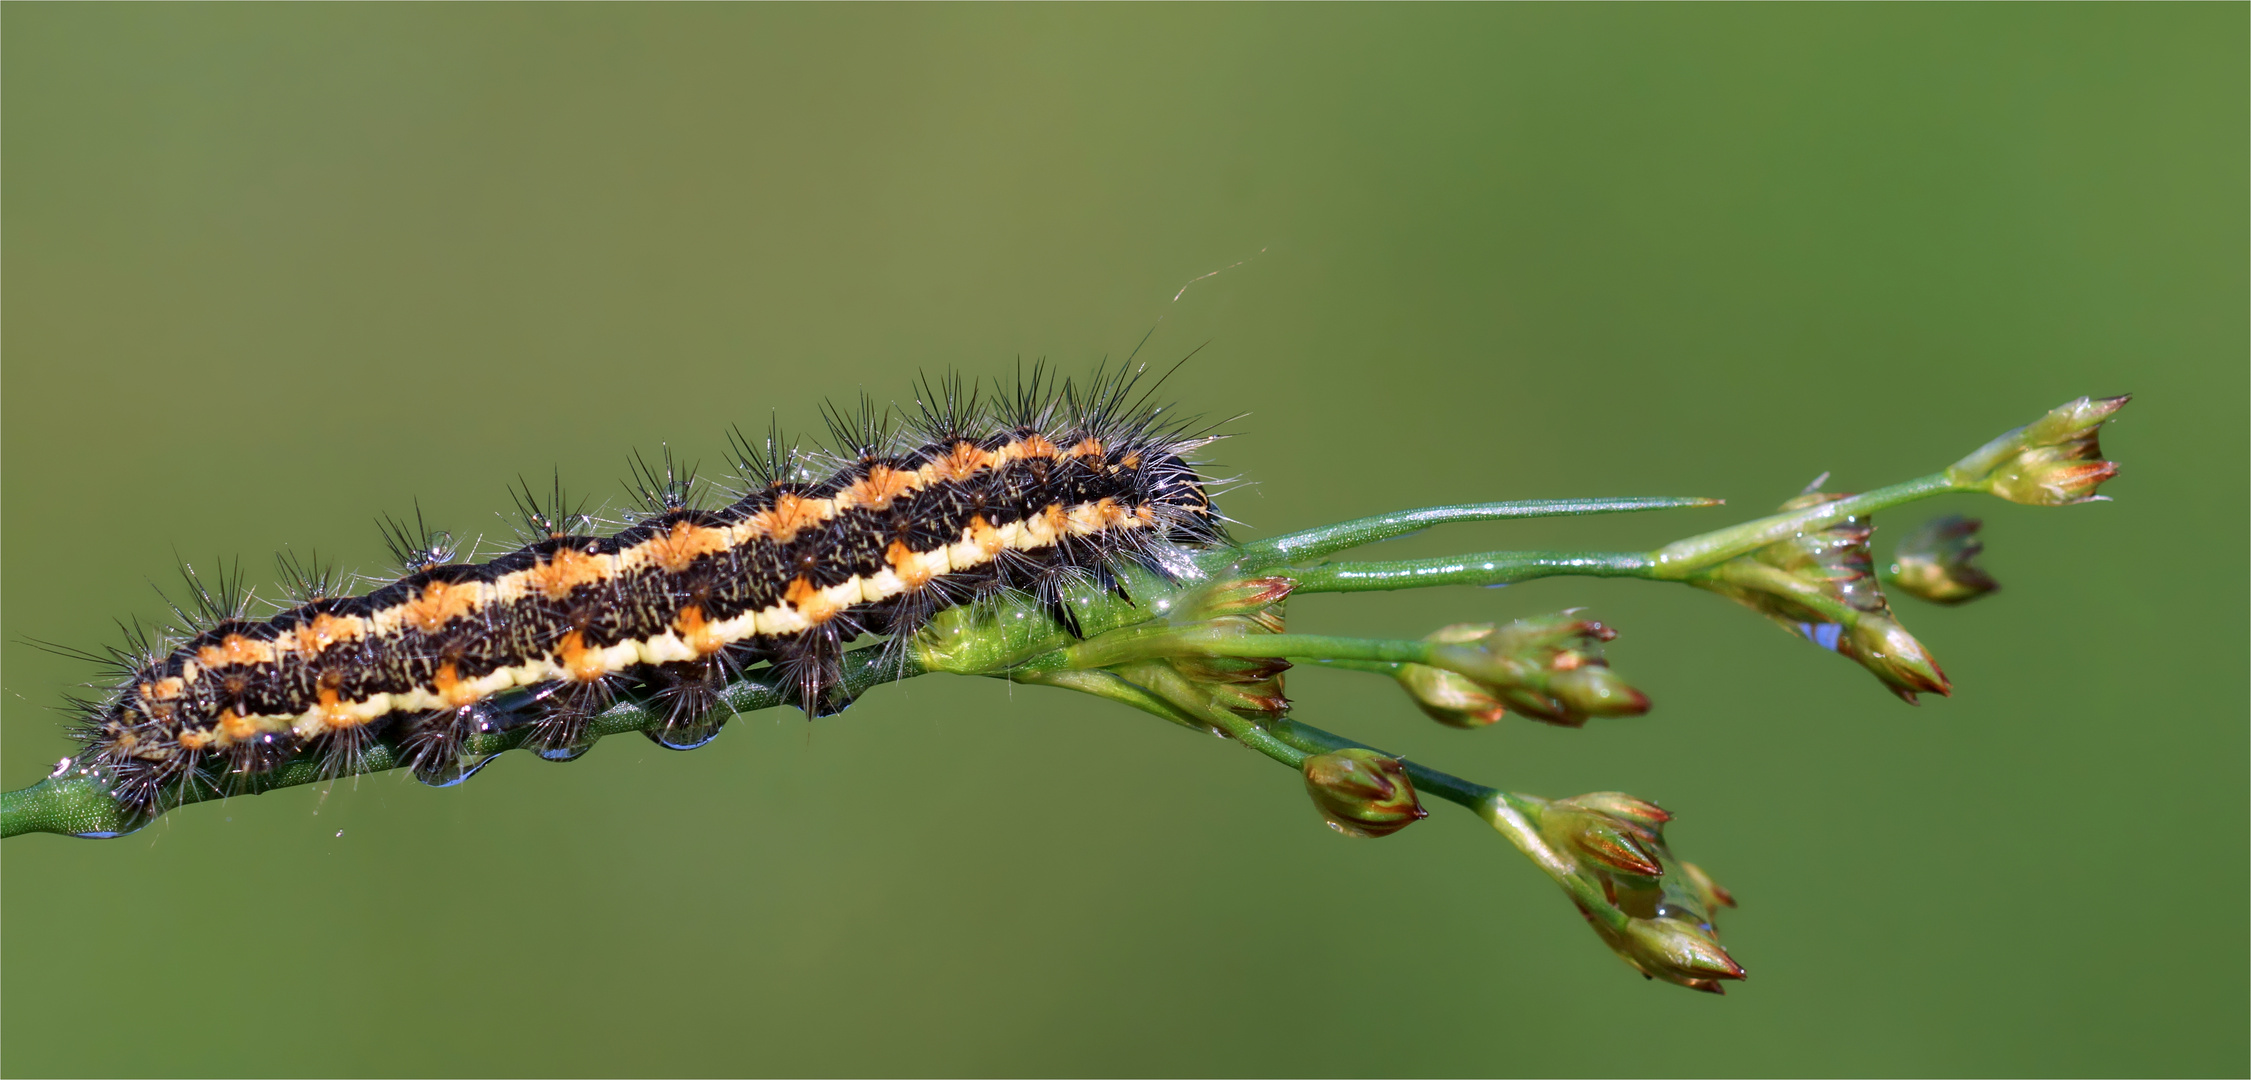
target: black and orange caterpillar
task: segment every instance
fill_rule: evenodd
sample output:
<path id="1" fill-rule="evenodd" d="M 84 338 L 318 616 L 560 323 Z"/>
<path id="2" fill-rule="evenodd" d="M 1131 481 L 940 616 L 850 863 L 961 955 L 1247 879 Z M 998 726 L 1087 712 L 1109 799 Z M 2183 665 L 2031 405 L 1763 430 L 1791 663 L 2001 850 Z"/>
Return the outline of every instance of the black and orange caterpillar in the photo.
<path id="1" fill-rule="evenodd" d="M 768 664 L 799 705 L 815 716 L 840 709 L 840 664 L 845 644 L 866 633 L 903 641 L 938 611 L 1012 589 L 1036 595 L 1068 630 L 1078 631 L 1062 598 L 1073 584 L 1120 590 L 1118 570 L 1134 564 L 1172 579 L 1187 566 L 1184 550 L 1225 542 L 1209 479 L 1188 456 L 1211 440 L 1137 392 L 1138 368 L 1096 374 L 1087 384 L 1052 386 L 1037 369 L 987 402 L 958 378 L 924 381 L 902 425 L 863 397 L 857 411 L 826 410 L 833 439 L 827 448 L 803 453 L 774 435 L 761 447 L 733 438 L 739 484 L 712 500 L 713 487 L 638 465 L 637 509 L 616 533 L 598 536 L 561 498 L 517 494 L 525 545 L 484 562 L 453 562 L 444 535 L 392 524 L 385 532 L 404 576 L 362 595 L 336 595 L 334 575 L 284 559 L 292 605 L 265 619 L 248 617 L 240 589 L 192 587 L 188 626 L 111 653 L 117 684 L 101 699 L 82 702 L 83 761 L 107 772 L 114 797 L 135 813 L 156 813 L 167 785 L 256 774 L 311 753 L 334 775 L 352 771 L 378 738 L 395 737 L 406 762 L 425 783 L 454 784 L 476 769 L 463 756 L 464 739 L 497 726 L 532 725 L 526 743 L 550 759 L 572 759 L 591 745 L 587 720 L 627 687 L 644 687 L 665 705 L 666 721 L 646 734 L 667 748 L 692 749 L 715 737 L 726 718 L 718 693 L 732 676 Z M 528 708 L 493 709 L 497 695 L 530 699 Z"/>

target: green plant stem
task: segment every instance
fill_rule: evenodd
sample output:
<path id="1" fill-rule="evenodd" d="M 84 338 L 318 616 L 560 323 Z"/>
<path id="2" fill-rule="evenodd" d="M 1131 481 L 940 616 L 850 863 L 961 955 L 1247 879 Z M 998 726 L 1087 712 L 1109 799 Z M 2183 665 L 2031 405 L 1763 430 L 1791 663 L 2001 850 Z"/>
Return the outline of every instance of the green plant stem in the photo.
<path id="1" fill-rule="evenodd" d="M 1783 513 L 1678 541 L 1650 552 L 1614 552 L 1610 553 L 1501 551 L 1423 559 L 1374 562 L 1332 562 L 1303 567 L 1281 566 L 1262 571 L 1294 580 L 1297 592 L 1342 592 L 1383 591 L 1449 585 L 1498 586 L 1552 576 L 1627 577 L 1678 582 L 1699 571 L 1801 533 L 1822 530 L 1837 522 L 1962 489 L 1943 472 L 1801 510 Z"/>
<path id="2" fill-rule="evenodd" d="M 1799 510 L 1786 512 L 1672 543 L 1648 554 L 1654 579 L 1676 581 L 1705 568 L 1802 533 L 1822 530 L 1843 521 L 1938 495 L 1966 490 L 1946 471 Z"/>
<path id="3" fill-rule="evenodd" d="M 1445 773 L 1405 758 L 1400 758 L 1418 792 L 1435 796 L 1475 810 L 1496 796 L 1518 798 L 1502 791 Z M 1350 748 L 1374 750 L 1392 757 L 1388 752 L 1292 719 L 1286 719 L 1271 725 L 1270 729 L 1277 739 L 1308 754 L 1328 753 Z"/>
<path id="4" fill-rule="evenodd" d="M 1628 577 L 1655 578 L 1655 566 L 1647 553 L 1578 553 L 1496 551 L 1468 555 L 1381 562 L 1334 562 L 1275 571 L 1297 583 L 1296 591 L 1337 593 L 1410 589 L 1450 585 L 1499 586 L 1550 576 Z"/>
<path id="5" fill-rule="evenodd" d="M 1139 636 L 1113 643 L 1098 640 L 1060 651 L 1055 661 L 1042 658 L 1031 666 L 1056 663 L 1075 668 L 1100 668 L 1140 660 L 1172 656 L 1357 660 L 1362 661 L 1428 663 L 1432 646 L 1420 641 L 1342 637 L 1323 635 L 1214 633 L 1193 627 L 1171 633 Z"/>
<path id="6" fill-rule="evenodd" d="M 1695 497 L 1633 497 L 1605 499 L 1535 500 L 1465 504 L 1414 509 L 1352 520 L 1257 541 L 1211 554 L 1202 560 L 1208 568 L 1237 567 L 1302 560 L 1415 533 L 1439 524 L 1477 521 L 1595 515 L 1724 505 L 1723 499 Z"/>
<path id="7" fill-rule="evenodd" d="M 1388 676 L 1396 676 L 1401 667 L 1401 662 L 1328 658 L 1313 660 L 1314 665 L 1334 669 L 1364 672 Z"/>

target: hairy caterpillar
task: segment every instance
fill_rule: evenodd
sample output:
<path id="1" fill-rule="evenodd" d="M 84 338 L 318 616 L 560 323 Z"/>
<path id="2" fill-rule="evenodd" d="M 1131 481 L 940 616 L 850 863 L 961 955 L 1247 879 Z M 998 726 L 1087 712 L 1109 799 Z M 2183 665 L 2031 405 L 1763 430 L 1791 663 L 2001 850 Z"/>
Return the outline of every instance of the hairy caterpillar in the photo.
<path id="1" fill-rule="evenodd" d="M 864 633 L 905 640 L 936 612 L 1012 589 L 1034 595 L 1073 634 L 1078 628 L 1061 598 L 1075 584 L 1122 590 L 1116 571 L 1133 564 L 1172 580 L 1189 571 L 1184 550 L 1225 542 L 1209 479 L 1188 456 L 1211 441 L 1136 389 L 1143 369 L 1098 370 L 1086 384 L 1052 383 L 1039 368 L 988 399 L 956 377 L 924 381 L 903 424 L 864 396 L 856 410 L 825 409 L 831 444 L 804 452 L 772 433 L 761 448 L 734 434 L 738 483 L 712 501 L 713 486 L 635 461 L 636 511 L 618 532 L 597 536 L 561 494 L 517 493 L 524 545 L 486 561 L 454 562 L 446 534 L 390 522 L 384 531 L 403 576 L 362 595 L 340 595 L 334 573 L 284 557 L 291 605 L 267 618 L 252 618 L 237 576 L 210 589 L 193 579 L 178 634 L 133 637 L 105 658 L 116 681 L 100 699 L 80 702 L 83 761 L 106 773 L 112 796 L 134 814 L 157 813 L 168 784 L 220 784 L 314 753 L 330 773 L 350 772 L 377 738 L 396 735 L 417 778 L 442 786 L 461 781 L 483 763 L 465 759 L 463 740 L 497 725 L 531 725 L 528 744 L 552 760 L 571 760 L 591 746 L 586 720 L 630 684 L 649 687 L 666 708 L 666 723 L 645 733 L 664 746 L 689 750 L 713 739 L 725 720 L 717 692 L 735 674 L 767 664 L 807 713 L 821 716 L 850 704 L 837 691 L 843 647 Z M 529 708 L 493 709 L 500 695 L 529 695 Z"/>

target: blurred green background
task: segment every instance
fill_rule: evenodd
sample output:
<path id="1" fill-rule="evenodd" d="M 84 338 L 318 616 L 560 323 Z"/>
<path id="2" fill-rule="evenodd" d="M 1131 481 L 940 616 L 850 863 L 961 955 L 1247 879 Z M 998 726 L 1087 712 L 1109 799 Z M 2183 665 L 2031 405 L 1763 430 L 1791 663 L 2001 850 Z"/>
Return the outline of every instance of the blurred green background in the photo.
<path id="1" fill-rule="evenodd" d="M 1611 654 L 1658 709 L 1587 729 L 1440 730 L 1379 681 L 1319 671 L 1292 677 L 1300 717 L 1485 781 L 1544 795 L 1623 788 L 1674 810 L 1673 841 L 1741 897 L 1725 939 L 1754 977 L 1723 1000 L 1644 982 L 1607 953 L 1549 881 L 1455 807 L 1381 844 L 1332 836 L 1286 769 L 1112 705 L 1059 692 L 934 677 L 879 691 L 834 721 L 762 712 L 696 755 L 617 738 L 568 768 L 513 754 L 458 790 L 428 791 L 397 774 L 190 809 L 116 842 L 26 836 L 5 844 L 0 1068 L 11 1074 L 2237 1074 L 2247 1061 L 2246 611 L 2247 9 L 2243 6 L 1258 7 L 10 6 L 4 10 L 4 785 L 30 784 L 68 749 L 54 705 L 88 670 L 25 643 L 115 641 L 114 618 L 163 612 L 147 583 L 240 554 L 257 581 L 283 544 L 379 569 L 374 515 L 414 506 L 462 536 L 503 535 L 504 484 L 550 470 L 615 502 L 630 448 L 718 461 L 728 424 L 811 423 L 822 397 L 901 394 L 918 370 L 1003 374 L 1022 356 L 1081 370 L 1153 333 L 1145 358 L 1203 350 L 1169 386 L 1188 408 L 1239 419 L 1217 460 L 1255 483 L 1224 504 L 1254 534 L 1428 502 L 1589 494 L 1715 494 L 1728 510 L 1447 530 L 1386 548 L 1398 556 L 1507 545 L 1645 546 L 1764 511 L 1825 469 L 1848 491 L 1921 474 L 2076 394 L 2138 394 L 2104 444 L 2127 468 L 2110 504 L 2054 512 L 1964 499 L 1892 516 L 1879 550 L 1929 512 L 1982 514 L 2002 594 L 1958 612 L 1898 601 L 1959 688 L 1919 709 L 1724 600 L 1668 586 L 1584 581 L 1293 602 L 1297 628 L 1390 635 L 1584 604 L 1625 633 Z"/>

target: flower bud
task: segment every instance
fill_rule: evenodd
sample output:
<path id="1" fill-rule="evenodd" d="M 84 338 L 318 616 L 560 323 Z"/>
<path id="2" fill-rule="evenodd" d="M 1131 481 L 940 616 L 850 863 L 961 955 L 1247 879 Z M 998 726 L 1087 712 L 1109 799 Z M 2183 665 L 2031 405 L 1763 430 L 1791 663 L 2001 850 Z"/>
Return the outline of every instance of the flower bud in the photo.
<path id="1" fill-rule="evenodd" d="M 1887 583 L 1921 599 L 1951 606 L 1978 598 L 1999 588 L 1998 582 L 1970 562 L 1984 547 L 1975 537 L 1983 522 L 1955 514 L 1929 520 L 1902 540 L 1895 551 L 1895 557 L 1883 576 Z"/>
<path id="2" fill-rule="evenodd" d="M 1255 632 L 1278 633 L 1282 631 L 1282 603 L 1296 585 L 1292 579 L 1283 576 L 1217 581 L 1180 598 L 1167 614 L 1172 622 L 1179 625 L 1231 617 L 1245 618 L 1256 625 Z"/>
<path id="3" fill-rule="evenodd" d="M 1648 710 L 1648 699 L 1609 670 L 1601 646 L 1617 634 L 1596 621 L 1578 619 L 1568 612 L 1550 616 L 1521 620 L 1499 627 L 1468 625 L 1447 628 L 1425 639 L 1433 644 L 1432 664 L 1468 679 L 1484 691 L 1484 696 L 1521 715 L 1553 724 L 1578 728 L 1590 717 L 1640 715 Z M 1416 699 L 1430 711 L 1428 700 L 1418 693 Z"/>
<path id="4" fill-rule="evenodd" d="M 1553 801 L 1540 813 L 1539 832 L 1554 847 L 1593 869 L 1655 879 L 1664 873 L 1656 851 L 1662 843 L 1661 827 L 1671 816 L 1653 804 L 1620 793 L 1604 792 Z"/>
<path id="5" fill-rule="evenodd" d="M 1589 664 L 1555 674 L 1548 682 L 1548 691 L 1564 708 L 1568 714 L 1581 717 L 1598 716 L 1640 715 L 1648 710 L 1648 699 L 1605 665 Z"/>
<path id="6" fill-rule="evenodd" d="M 1307 789 L 1314 803 L 1332 829 L 1353 837 L 1381 837 L 1395 832 L 1426 816 L 1401 761 L 1371 750 L 1350 748 L 1307 757 L 1302 766 Z"/>
<path id="7" fill-rule="evenodd" d="M 1924 648 L 1894 619 L 1875 575 L 1868 541 L 1874 527 L 1863 518 L 1850 516 L 1823 529 L 1804 532 L 1695 573 L 1687 582 L 1737 600 L 1802 638 L 1860 663 L 1897 695 L 1912 704 L 1920 691 L 1950 692 L 1950 683 Z M 1795 497 L 1780 507 L 1785 513 L 1848 497 L 1815 492 Z"/>
<path id="8" fill-rule="evenodd" d="M 2118 473 L 2117 464 L 2103 459 L 2098 439 L 2099 428 L 2130 400 L 2130 394 L 2106 399 L 2083 397 L 2064 404 L 2033 423 L 1999 437 L 1949 468 L 1948 477 L 1962 487 L 1981 489 L 2011 501 L 2031 505 L 2066 505 L 2103 499 L 2095 493 L 2098 486 Z"/>
<path id="9" fill-rule="evenodd" d="M 1856 661 L 1877 677 L 1898 696 L 1913 705 L 1921 691 L 1950 695 L 1950 683 L 1942 671 L 1917 640 L 1890 616 L 1888 610 L 1883 613 L 1865 613 L 1858 616 L 1833 647 L 1838 652 Z"/>
<path id="10" fill-rule="evenodd" d="M 1717 884 L 1708 874 L 1695 864 L 1682 861 L 1679 865 L 1707 912 L 1722 906 L 1732 908 L 1737 907 L 1737 902 L 1729 891 Z"/>
<path id="11" fill-rule="evenodd" d="M 1505 705 L 1487 687 L 1468 677 L 1452 671 L 1421 664 L 1402 663 L 1394 676 L 1423 712 L 1442 724 L 1467 729 L 1485 726 L 1498 721 L 1504 715 Z M 1423 639 L 1433 643 L 1458 644 L 1473 642 L 1494 633 L 1493 624 L 1459 624 L 1443 628 Z"/>
<path id="12" fill-rule="evenodd" d="M 1558 801 L 1558 803 L 1598 812 L 1631 822 L 1642 828 L 1661 831 L 1662 826 L 1673 819 L 1673 815 L 1653 803 L 1620 792 L 1594 792 Z"/>
<path id="13" fill-rule="evenodd" d="M 1649 977 L 1709 993 L 1724 994 L 1719 979 L 1742 980 L 1748 974 L 1725 952 L 1708 926 L 1672 917 L 1647 918 L 1635 917 L 1628 921 L 1623 931 L 1612 931 L 1602 934 L 1623 959 Z"/>
<path id="14" fill-rule="evenodd" d="M 1467 677 L 1454 672 L 1418 664 L 1401 664 L 1395 677 L 1424 713 L 1440 723 L 1459 728 L 1472 729 L 1489 725 L 1502 719 L 1506 707 L 1482 685 Z"/>
<path id="15" fill-rule="evenodd" d="M 1206 692 L 1213 702 L 1248 719 L 1273 720 L 1285 715 L 1291 704 L 1283 694 L 1283 675 L 1292 665 L 1286 660 L 1275 658 L 1255 658 L 1180 656 L 1165 659 L 1179 674 Z"/>
<path id="16" fill-rule="evenodd" d="M 1617 910 L 1608 921 L 1589 917 L 1599 935 L 1623 959 L 1646 976 L 1716 995 L 1724 992 L 1719 980 L 1741 980 L 1747 975 L 1720 944 L 1710 914 L 1715 901 L 1727 896 L 1702 871 L 1673 859 L 1659 844 L 1669 872 L 1657 882 L 1618 878 L 1609 885 L 1609 894 Z M 1723 901 L 1732 907 L 1732 897 Z"/>

